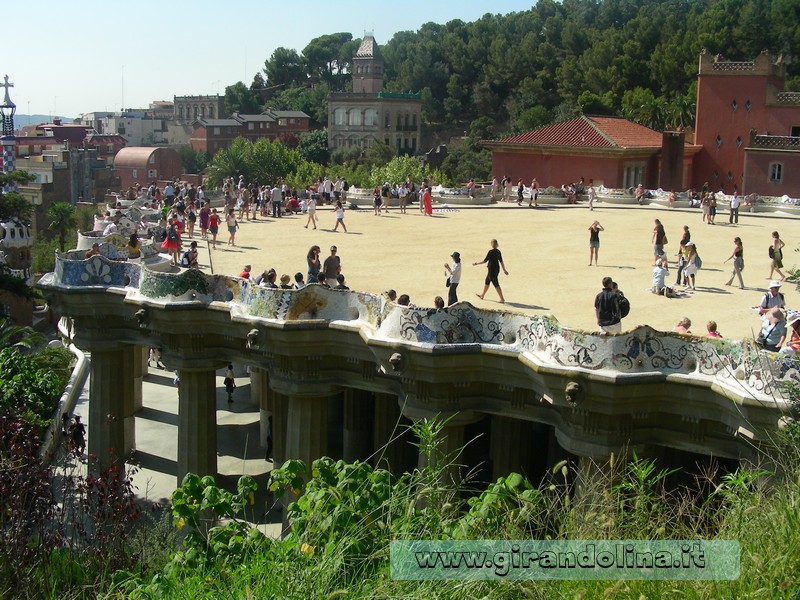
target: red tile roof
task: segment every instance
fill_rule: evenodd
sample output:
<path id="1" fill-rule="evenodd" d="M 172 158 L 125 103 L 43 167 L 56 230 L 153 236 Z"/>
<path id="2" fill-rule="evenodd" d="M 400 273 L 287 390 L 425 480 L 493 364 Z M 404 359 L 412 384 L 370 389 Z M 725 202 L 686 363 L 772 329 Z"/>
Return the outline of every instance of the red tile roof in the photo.
<path id="1" fill-rule="evenodd" d="M 619 117 L 589 117 L 584 115 L 577 118 L 530 131 L 522 134 L 493 141 L 498 144 L 510 144 L 544 146 L 561 146 L 607 148 L 617 147 L 622 148 L 653 147 L 662 147 L 662 134 L 656 131 Z"/>

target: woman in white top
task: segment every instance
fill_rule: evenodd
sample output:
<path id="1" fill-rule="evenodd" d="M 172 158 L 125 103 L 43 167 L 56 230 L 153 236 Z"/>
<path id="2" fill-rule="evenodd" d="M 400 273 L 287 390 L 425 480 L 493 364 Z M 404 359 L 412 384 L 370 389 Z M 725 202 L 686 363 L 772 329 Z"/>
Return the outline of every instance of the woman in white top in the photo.
<path id="1" fill-rule="evenodd" d="M 456 251 L 450 256 L 453 260 L 452 264 L 444 264 L 445 269 L 449 276 L 450 285 L 448 291 L 448 306 L 458 303 L 457 288 L 460 281 L 461 273 L 461 264 L 460 253 Z"/>
<path id="2" fill-rule="evenodd" d="M 313 225 L 313 229 L 317 229 L 316 224 L 316 219 L 315 215 L 316 209 L 316 202 L 312 196 L 309 196 L 307 203 L 307 208 L 308 218 L 306 223 L 305 228 L 308 228 L 309 223 Z"/>

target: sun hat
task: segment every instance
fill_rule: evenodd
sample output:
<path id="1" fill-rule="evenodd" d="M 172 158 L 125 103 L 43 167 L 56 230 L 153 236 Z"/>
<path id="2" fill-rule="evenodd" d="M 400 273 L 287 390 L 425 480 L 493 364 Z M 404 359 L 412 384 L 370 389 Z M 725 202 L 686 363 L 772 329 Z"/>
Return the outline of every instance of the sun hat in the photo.
<path id="1" fill-rule="evenodd" d="M 785 311 L 778 307 L 773 307 L 766 313 L 769 321 L 773 323 L 784 322 L 786 321 L 786 316 Z"/>
<path id="2" fill-rule="evenodd" d="M 792 326 L 795 323 L 800 322 L 800 312 L 796 312 L 792 314 L 792 315 L 788 320 L 788 326 Z"/>
<path id="3" fill-rule="evenodd" d="M 776 280 L 772 280 L 774 281 L 771 281 L 768 287 L 771 288 L 775 287 L 780 288 L 782 283 Z"/>

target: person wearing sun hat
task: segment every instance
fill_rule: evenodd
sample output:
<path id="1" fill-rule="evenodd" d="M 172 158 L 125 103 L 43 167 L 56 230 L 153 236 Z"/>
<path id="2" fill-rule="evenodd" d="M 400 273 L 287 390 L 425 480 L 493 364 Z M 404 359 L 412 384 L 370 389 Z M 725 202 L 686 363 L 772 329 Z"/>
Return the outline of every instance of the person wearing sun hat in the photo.
<path id="1" fill-rule="evenodd" d="M 787 318 L 787 333 L 789 333 L 789 339 L 785 341 L 784 346 L 781 348 L 780 352 L 784 354 L 795 354 L 800 351 L 800 312 L 793 312 Z"/>
<path id="2" fill-rule="evenodd" d="M 776 306 L 772 308 L 762 316 L 762 326 L 757 341 L 758 345 L 765 349 L 776 353 L 782 345 L 786 335 L 786 315 L 784 310 Z"/>
<path id="3" fill-rule="evenodd" d="M 785 308 L 785 302 L 784 295 L 780 292 L 781 282 L 774 280 L 769 283 L 769 289 L 762 299 L 761 303 L 759 305 L 759 313 L 763 315 L 769 311 L 772 307 Z"/>
<path id="4" fill-rule="evenodd" d="M 448 293 L 448 300 L 447 305 L 450 306 L 458 302 L 457 292 L 457 288 L 460 281 L 461 273 L 461 260 L 459 251 L 455 251 L 450 255 L 454 262 L 450 264 L 445 263 L 444 266 L 449 280 Z"/>

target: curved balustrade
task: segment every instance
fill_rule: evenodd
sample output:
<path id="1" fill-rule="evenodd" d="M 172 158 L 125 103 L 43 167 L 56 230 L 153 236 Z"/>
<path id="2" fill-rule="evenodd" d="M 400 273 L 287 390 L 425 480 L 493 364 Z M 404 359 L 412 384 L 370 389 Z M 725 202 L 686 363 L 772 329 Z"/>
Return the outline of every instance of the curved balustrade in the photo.
<path id="1" fill-rule="evenodd" d="M 738 341 L 687 336 L 657 331 L 645 325 L 623 334 L 609 335 L 566 328 L 553 317 L 484 310 L 463 302 L 446 309 L 409 308 L 393 304 L 381 296 L 363 292 L 331 290 L 320 285 L 311 285 L 301 290 L 265 289 L 237 277 L 209 275 L 197 270 L 186 270 L 180 273 L 161 273 L 131 263 L 112 261 L 100 256 L 81 261 L 66 253 L 57 257 L 55 275 L 45 277 L 43 287 L 128 287 L 130 300 L 145 298 L 152 302 L 227 303 L 231 314 L 239 318 L 288 322 L 305 320 L 346 321 L 364 329 L 365 337 L 410 345 L 447 347 L 456 352 L 467 345 L 503 349 L 523 356 L 534 365 L 557 370 L 582 370 L 606 378 L 641 376 L 681 376 L 705 386 L 716 385 L 737 396 L 749 396 L 770 402 L 781 396 L 783 381 L 799 379 L 795 359 L 759 350 L 752 340 Z"/>

